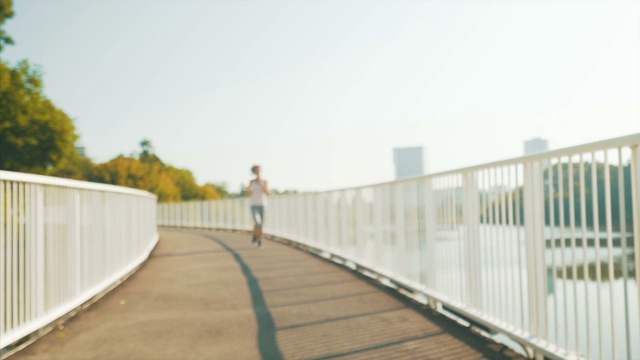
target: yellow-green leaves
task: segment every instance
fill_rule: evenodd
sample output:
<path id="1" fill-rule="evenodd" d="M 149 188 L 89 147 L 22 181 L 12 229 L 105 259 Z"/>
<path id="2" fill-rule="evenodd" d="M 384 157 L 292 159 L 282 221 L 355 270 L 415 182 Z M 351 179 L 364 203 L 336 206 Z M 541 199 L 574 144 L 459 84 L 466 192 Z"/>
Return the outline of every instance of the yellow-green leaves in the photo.
<path id="1" fill-rule="evenodd" d="M 3 23 L 8 19 L 14 16 L 14 13 L 12 4 L 12 0 L 0 0 L 0 52 L 2 51 L 5 44 L 9 45 L 14 43 L 13 39 L 5 32 L 2 28 Z"/>
<path id="2" fill-rule="evenodd" d="M 57 107 L 43 95 L 41 75 L 29 65 L 28 61 L 22 61 L 14 68 L 0 62 L 0 133 L 0 169 L 23 172 L 36 173 L 44 173 L 56 167 L 63 158 L 73 156 L 76 151 L 74 145 L 78 138 L 72 121 L 66 113 Z"/>

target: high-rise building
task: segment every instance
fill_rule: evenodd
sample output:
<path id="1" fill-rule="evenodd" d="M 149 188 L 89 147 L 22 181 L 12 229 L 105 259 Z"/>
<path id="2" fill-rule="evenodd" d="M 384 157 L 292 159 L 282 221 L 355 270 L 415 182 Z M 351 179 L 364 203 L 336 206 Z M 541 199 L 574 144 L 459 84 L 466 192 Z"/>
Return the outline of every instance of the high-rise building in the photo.
<path id="1" fill-rule="evenodd" d="M 423 147 L 406 147 L 404 148 L 397 148 L 393 149 L 394 153 L 395 177 L 396 180 L 425 175 L 425 166 L 423 153 Z"/>
<path id="2" fill-rule="evenodd" d="M 537 137 L 524 142 L 524 149 L 525 155 L 531 155 L 545 152 L 549 150 L 548 141 L 544 139 Z M 543 169 L 547 169 L 550 163 L 549 160 L 543 160 L 542 165 Z"/>
<path id="3" fill-rule="evenodd" d="M 545 152 L 549 150 L 548 141 L 544 139 L 538 137 L 538 138 L 531 139 L 524 142 L 524 155 L 530 155 Z"/>
<path id="4" fill-rule="evenodd" d="M 76 146 L 76 149 L 81 158 L 86 158 L 85 147 L 83 146 Z"/>

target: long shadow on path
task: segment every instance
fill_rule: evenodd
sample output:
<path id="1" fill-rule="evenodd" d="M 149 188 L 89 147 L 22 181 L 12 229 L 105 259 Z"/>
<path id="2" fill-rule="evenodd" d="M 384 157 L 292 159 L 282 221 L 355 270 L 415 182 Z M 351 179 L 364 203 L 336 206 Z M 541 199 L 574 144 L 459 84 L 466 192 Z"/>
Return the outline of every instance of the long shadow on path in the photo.
<path id="1" fill-rule="evenodd" d="M 247 280 L 259 329 L 258 342 L 262 359 L 357 359 L 389 358 L 438 359 L 510 359 L 523 357 L 504 346 L 490 341 L 462 327 L 450 320 L 406 298 L 362 275 L 348 270 L 334 263 L 297 249 L 273 242 L 267 242 L 265 249 L 251 251 L 250 238 L 238 233 L 201 231 L 192 231 L 217 243 L 233 255 Z"/>
<path id="2" fill-rule="evenodd" d="M 206 234 L 205 236 L 217 243 L 233 255 L 236 261 L 240 266 L 245 277 L 251 294 L 254 311 L 257 319 L 258 327 L 258 343 L 260 353 L 263 359 L 272 359 L 277 360 L 283 358 L 277 344 L 275 324 L 266 303 L 258 281 L 251 271 L 250 267 L 246 264 L 241 255 L 232 248 L 225 242 L 210 234 Z"/>

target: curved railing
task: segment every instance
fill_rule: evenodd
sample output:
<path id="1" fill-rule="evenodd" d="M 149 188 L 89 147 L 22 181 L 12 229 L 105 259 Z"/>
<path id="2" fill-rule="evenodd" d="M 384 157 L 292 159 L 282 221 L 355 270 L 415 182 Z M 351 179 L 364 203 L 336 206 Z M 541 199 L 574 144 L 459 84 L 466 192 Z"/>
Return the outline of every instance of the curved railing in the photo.
<path id="1" fill-rule="evenodd" d="M 640 297 L 639 293 L 640 251 L 640 133 L 630 136 L 529 156 L 389 183 L 325 192 L 272 197 L 266 214 L 265 233 L 294 241 L 345 261 L 420 295 L 437 310 L 454 314 L 490 333 L 501 333 L 525 347 L 531 356 L 558 358 L 640 358 Z M 159 224 L 168 226 L 250 230 L 252 226 L 247 199 L 226 200 L 159 205 Z"/>
<path id="2" fill-rule="evenodd" d="M 158 240 L 156 221 L 156 196 L 147 192 L 116 186 L 4 171 L 0 171 L 0 349 L 4 349 L 62 317 L 120 280 L 147 259 Z"/>

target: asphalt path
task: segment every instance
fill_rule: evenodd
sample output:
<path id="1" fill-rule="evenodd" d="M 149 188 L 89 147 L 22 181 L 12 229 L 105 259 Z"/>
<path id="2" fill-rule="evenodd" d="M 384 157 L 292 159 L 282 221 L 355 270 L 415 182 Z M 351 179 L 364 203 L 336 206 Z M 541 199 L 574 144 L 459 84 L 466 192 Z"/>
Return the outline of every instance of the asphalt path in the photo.
<path id="1" fill-rule="evenodd" d="M 276 242 L 266 241 L 262 250 L 253 246 L 248 236 L 230 232 L 163 229 L 158 244 L 145 264 L 132 276 L 97 302 L 31 345 L 9 358 L 13 360 L 164 359 L 489 359 L 521 358 L 506 347 L 487 340 L 446 318 L 418 305 L 354 272 L 305 252 Z"/>

